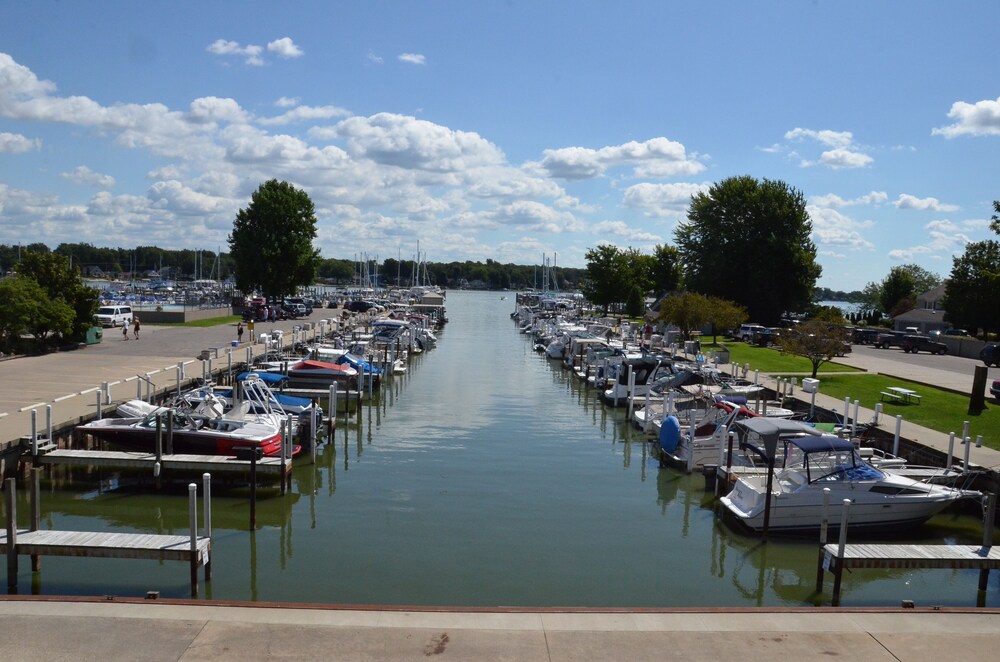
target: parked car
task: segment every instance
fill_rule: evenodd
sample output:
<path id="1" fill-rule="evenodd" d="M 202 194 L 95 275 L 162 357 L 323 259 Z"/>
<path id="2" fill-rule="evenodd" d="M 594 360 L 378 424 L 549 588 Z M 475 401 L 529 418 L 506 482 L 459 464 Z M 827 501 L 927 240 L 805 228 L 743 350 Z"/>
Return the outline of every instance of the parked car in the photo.
<path id="1" fill-rule="evenodd" d="M 353 312 L 366 312 L 373 308 L 379 307 L 373 302 L 361 300 L 353 300 L 346 305 L 347 309 Z"/>
<path id="2" fill-rule="evenodd" d="M 756 333 L 766 329 L 762 324 L 747 323 L 740 326 L 736 333 L 736 337 L 746 342 L 750 342 L 754 340 Z"/>
<path id="3" fill-rule="evenodd" d="M 303 316 L 306 314 L 305 307 L 300 304 L 295 304 L 283 303 L 279 309 L 286 319 L 295 319 Z"/>
<path id="4" fill-rule="evenodd" d="M 311 314 L 313 311 L 313 304 L 311 299 L 300 297 L 288 297 L 284 300 L 286 304 L 298 304 L 303 306 L 306 311 L 306 314 Z"/>
<path id="5" fill-rule="evenodd" d="M 990 393 L 996 398 L 1000 401 L 1000 379 L 994 379 L 990 388 Z"/>
<path id="6" fill-rule="evenodd" d="M 857 327 L 852 330 L 852 339 L 854 343 L 866 345 L 877 343 L 880 331 L 878 329 L 870 328 L 863 328 Z"/>
<path id="7" fill-rule="evenodd" d="M 900 342 L 900 345 L 904 352 L 918 353 L 920 351 L 928 351 L 928 352 L 942 355 L 947 353 L 947 346 L 943 343 L 933 340 L 927 336 L 917 335 L 904 335 Z"/>
<path id="8" fill-rule="evenodd" d="M 884 332 L 879 334 L 875 343 L 876 348 L 887 349 L 892 346 L 896 347 L 900 347 L 902 338 L 906 335 L 904 332 L 889 331 L 891 332 Z"/>
<path id="9" fill-rule="evenodd" d="M 752 342 L 756 345 L 762 347 L 778 344 L 781 330 L 775 327 L 769 328 L 762 328 L 756 329 L 753 335 Z"/>
<path id="10" fill-rule="evenodd" d="M 117 327 L 121 325 L 127 326 L 131 323 L 133 316 L 131 307 L 123 305 L 121 306 L 113 305 L 111 306 L 101 306 L 96 316 L 98 324 L 104 327 Z"/>
<path id="11" fill-rule="evenodd" d="M 994 365 L 1000 367 L 1000 343 L 991 343 L 984 346 L 979 354 L 979 358 L 983 361 L 986 366 Z"/>
<path id="12" fill-rule="evenodd" d="M 941 335 L 950 336 L 968 336 L 970 335 L 967 330 L 958 328 L 950 328 L 944 330 Z"/>

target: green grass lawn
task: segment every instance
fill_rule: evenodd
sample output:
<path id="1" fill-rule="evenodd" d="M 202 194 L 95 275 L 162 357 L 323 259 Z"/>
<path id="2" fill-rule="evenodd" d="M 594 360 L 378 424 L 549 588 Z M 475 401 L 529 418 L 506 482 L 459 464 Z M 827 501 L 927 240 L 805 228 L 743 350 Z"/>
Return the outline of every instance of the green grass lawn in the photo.
<path id="1" fill-rule="evenodd" d="M 873 409 L 881 400 L 880 393 L 888 387 L 898 386 L 915 390 L 921 397 L 920 405 L 892 402 L 882 402 L 884 415 L 881 424 L 882 429 L 893 429 L 891 420 L 900 414 L 907 421 L 945 433 L 955 432 L 957 437 L 961 435 L 964 421 L 970 421 L 970 435 L 974 441 L 977 435 L 983 435 L 983 445 L 1000 450 L 1000 403 L 989 397 L 986 402 L 986 409 L 978 415 L 968 415 L 969 397 L 935 388 L 928 385 L 882 375 L 865 374 L 851 375 L 839 374 L 820 377 L 820 393 L 842 400 L 846 397 L 859 401 L 862 407 Z"/>
<path id="2" fill-rule="evenodd" d="M 725 348 L 729 350 L 731 363 L 741 366 L 749 363 L 751 371 L 756 370 L 769 373 L 785 372 L 796 373 L 812 373 L 812 363 L 804 357 L 783 353 L 774 349 L 759 347 L 736 341 L 723 344 L 702 343 L 702 352 L 706 354 L 710 351 Z M 826 362 L 819 367 L 819 373 L 834 372 L 861 372 L 859 369 L 839 363 Z"/>
<path id="3" fill-rule="evenodd" d="M 227 324 L 234 324 L 243 318 L 237 315 L 229 315 L 220 317 L 210 318 L 180 323 L 159 323 L 155 326 L 168 326 L 191 327 L 209 327 Z"/>

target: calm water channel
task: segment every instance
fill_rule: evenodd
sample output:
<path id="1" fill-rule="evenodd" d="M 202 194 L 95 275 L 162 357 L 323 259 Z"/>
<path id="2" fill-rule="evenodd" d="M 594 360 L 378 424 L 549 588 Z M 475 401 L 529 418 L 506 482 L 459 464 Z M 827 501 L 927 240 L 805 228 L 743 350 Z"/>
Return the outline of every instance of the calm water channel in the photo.
<path id="1" fill-rule="evenodd" d="M 828 600 L 832 578 L 828 574 L 824 596 L 813 595 L 817 549 L 813 541 L 776 540 L 765 546 L 718 519 L 700 477 L 659 468 L 621 413 L 607 408 L 558 366 L 538 356 L 510 320 L 514 295 L 452 291 L 447 296 L 449 322 L 436 349 L 416 358 L 408 374 L 388 386 L 377 404 L 365 408 L 360 423 L 339 426 L 334 443 L 322 447 L 316 466 L 298 466 L 290 496 L 269 495 L 258 504 L 258 531 L 249 534 L 246 491 L 217 487 L 214 500 L 213 581 L 201 594 L 213 599 L 411 605 L 632 607 L 806 605 Z M 186 487 L 162 495 L 134 486 L 134 477 L 76 471 L 44 484 L 43 528 L 186 534 Z M 184 563 L 44 558 L 40 577 L 32 578 L 28 561 L 22 558 L 20 584 L 24 593 L 140 596 L 157 589 L 165 597 L 187 597 L 187 567 Z M 903 598 L 921 604 L 1000 606 L 996 572 L 986 596 L 978 596 L 976 571 L 860 571 L 845 576 L 844 605 L 897 604 Z M 910 535 L 924 542 L 981 542 L 980 521 L 973 517 L 941 516 Z"/>

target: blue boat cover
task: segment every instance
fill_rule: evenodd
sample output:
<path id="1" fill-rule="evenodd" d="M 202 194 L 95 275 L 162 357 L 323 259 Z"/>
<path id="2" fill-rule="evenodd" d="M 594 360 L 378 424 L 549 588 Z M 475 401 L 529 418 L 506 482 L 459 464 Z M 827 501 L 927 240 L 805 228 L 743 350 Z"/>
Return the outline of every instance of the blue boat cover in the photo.
<path id="1" fill-rule="evenodd" d="M 678 446 L 681 435 L 680 430 L 681 430 L 679 421 L 676 416 L 671 415 L 662 421 L 659 438 L 659 443 L 663 451 L 672 454 Z"/>
<path id="2" fill-rule="evenodd" d="M 253 375 L 257 376 L 265 383 L 269 385 L 278 385 L 288 380 L 287 376 L 282 374 L 263 371 L 241 372 L 236 378 L 240 381 L 245 380 L 248 376 Z"/>

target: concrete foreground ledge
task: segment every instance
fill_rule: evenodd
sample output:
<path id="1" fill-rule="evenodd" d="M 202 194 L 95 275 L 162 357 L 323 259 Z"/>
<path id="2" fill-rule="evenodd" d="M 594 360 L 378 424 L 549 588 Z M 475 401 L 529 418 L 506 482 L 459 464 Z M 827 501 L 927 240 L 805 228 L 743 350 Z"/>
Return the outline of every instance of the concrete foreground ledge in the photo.
<path id="1" fill-rule="evenodd" d="M 349 607 L 109 599 L 0 596 L 0 660 L 253 660 L 262 659 L 419 660 L 423 659 L 563 661 L 592 660 L 745 660 L 806 659 L 893 660 L 992 659 L 1000 642 L 1000 609 L 807 609 L 559 610 L 449 610 L 433 608 Z"/>

